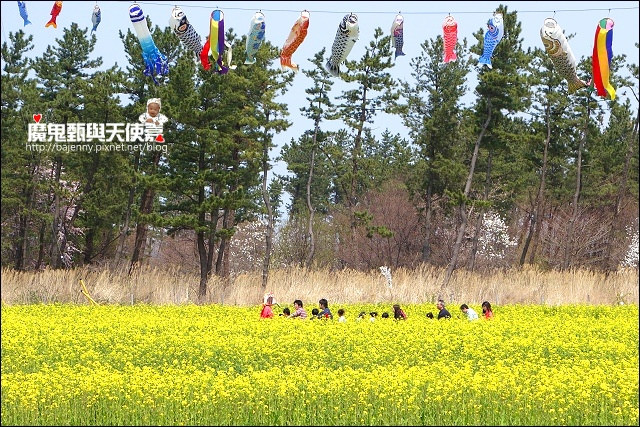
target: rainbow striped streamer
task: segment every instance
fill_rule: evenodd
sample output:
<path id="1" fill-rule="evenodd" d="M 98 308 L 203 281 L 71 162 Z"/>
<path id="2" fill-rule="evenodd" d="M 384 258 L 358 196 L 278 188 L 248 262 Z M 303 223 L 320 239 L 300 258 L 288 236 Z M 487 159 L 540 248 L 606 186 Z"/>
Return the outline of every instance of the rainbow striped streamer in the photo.
<path id="1" fill-rule="evenodd" d="M 592 62 L 593 72 L 593 84 L 599 96 L 606 98 L 607 92 L 611 100 L 615 99 L 616 92 L 609 82 L 610 72 L 610 65 L 613 54 L 612 51 L 612 42 L 614 21 L 610 18 L 604 18 L 599 21 L 595 34 Z"/>
<path id="2" fill-rule="evenodd" d="M 211 15 L 210 24 L 210 45 L 211 53 L 216 64 L 214 67 L 219 74 L 225 74 L 228 72 L 229 68 L 223 64 L 223 56 L 225 48 L 224 21 L 224 13 L 220 10 L 214 10 Z"/>
<path id="3" fill-rule="evenodd" d="M 225 74 L 229 71 L 229 66 L 223 64 L 223 55 L 225 50 L 224 21 L 224 15 L 221 10 L 215 9 L 210 16 L 210 32 L 209 37 L 206 41 L 200 55 L 202 65 L 205 70 L 209 70 L 211 66 L 210 65 L 208 56 L 210 50 L 214 60 L 214 70 L 220 74 Z M 232 61 L 229 54 L 228 62 Z M 235 69 L 235 66 L 230 67 Z"/>

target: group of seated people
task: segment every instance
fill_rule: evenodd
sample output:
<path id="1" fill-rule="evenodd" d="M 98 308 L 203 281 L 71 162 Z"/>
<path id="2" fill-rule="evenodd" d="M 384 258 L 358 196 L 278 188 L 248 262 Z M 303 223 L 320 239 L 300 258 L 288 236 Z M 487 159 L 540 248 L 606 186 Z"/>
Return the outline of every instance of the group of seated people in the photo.
<path id="1" fill-rule="evenodd" d="M 440 298 L 437 303 L 437 307 L 438 311 L 437 319 L 450 319 L 451 315 L 445 307 L 445 302 Z M 459 309 L 467 316 L 468 320 L 475 320 L 479 318 L 478 313 L 466 304 L 462 304 Z M 494 317 L 491 305 L 488 301 L 483 301 L 482 306 L 483 318 L 490 319 Z M 435 318 L 434 317 L 433 313 L 429 312 L 426 316 L 431 319 Z"/>
<path id="2" fill-rule="evenodd" d="M 279 315 L 284 317 L 306 319 L 309 317 L 305 309 L 301 300 L 297 299 L 293 302 L 294 308 L 293 314 L 286 306 Z M 333 319 L 333 315 L 329 309 L 327 299 L 323 298 L 318 301 L 319 307 L 312 310 L 310 319 Z M 260 318 L 273 318 L 274 314 L 272 306 L 277 304 L 272 294 L 266 294 L 260 314 Z M 443 300 L 439 299 L 436 305 L 438 310 L 437 319 L 450 319 L 451 315 L 446 308 Z M 462 304 L 459 309 L 466 315 L 469 320 L 475 320 L 479 318 L 478 313 L 466 304 Z M 407 316 L 401 308 L 399 304 L 393 304 L 393 318 L 396 320 L 406 320 Z M 483 318 L 488 319 L 493 318 L 493 313 L 491 305 L 488 301 L 483 301 L 482 306 Z M 339 323 L 347 320 L 345 316 L 345 310 L 341 308 L 337 311 Z M 375 311 L 369 313 L 369 321 L 374 322 L 379 314 Z M 360 321 L 366 317 L 366 312 L 362 311 L 355 320 Z M 389 312 L 384 312 L 381 317 L 385 319 L 390 317 Z M 433 312 L 426 313 L 427 318 L 434 319 Z"/>

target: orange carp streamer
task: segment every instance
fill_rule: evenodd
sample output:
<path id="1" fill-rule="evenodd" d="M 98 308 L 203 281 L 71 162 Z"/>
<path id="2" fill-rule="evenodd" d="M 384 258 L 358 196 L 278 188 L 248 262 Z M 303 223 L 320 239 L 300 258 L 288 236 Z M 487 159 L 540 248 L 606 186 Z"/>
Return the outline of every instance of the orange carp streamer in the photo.
<path id="1" fill-rule="evenodd" d="M 281 51 L 280 58 L 281 68 L 283 69 L 290 68 L 297 72 L 299 70 L 299 66 L 293 62 L 291 57 L 306 37 L 308 29 L 310 13 L 304 9 L 292 28 L 290 33 Z"/>

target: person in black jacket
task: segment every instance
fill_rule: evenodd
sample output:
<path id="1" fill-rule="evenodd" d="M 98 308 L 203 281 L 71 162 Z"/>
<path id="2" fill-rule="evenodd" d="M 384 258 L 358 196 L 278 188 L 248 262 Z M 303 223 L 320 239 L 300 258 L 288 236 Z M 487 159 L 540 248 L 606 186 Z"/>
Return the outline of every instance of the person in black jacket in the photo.
<path id="1" fill-rule="evenodd" d="M 441 299 L 439 299 L 437 303 L 437 307 L 439 311 L 437 318 L 439 320 L 443 318 L 450 319 L 451 315 L 445 307 L 445 302 Z"/>

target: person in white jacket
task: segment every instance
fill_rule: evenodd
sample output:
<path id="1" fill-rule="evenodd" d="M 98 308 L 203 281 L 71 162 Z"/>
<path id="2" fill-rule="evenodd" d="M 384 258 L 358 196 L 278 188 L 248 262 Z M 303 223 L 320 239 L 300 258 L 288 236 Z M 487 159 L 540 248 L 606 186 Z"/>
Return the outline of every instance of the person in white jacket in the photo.
<path id="1" fill-rule="evenodd" d="M 479 317 L 476 311 L 471 308 L 469 308 L 467 304 L 462 304 L 460 307 L 461 311 L 467 315 L 468 320 L 477 320 Z"/>

